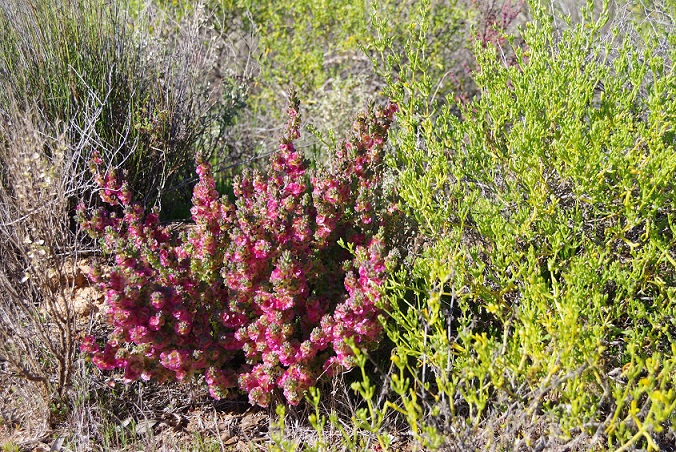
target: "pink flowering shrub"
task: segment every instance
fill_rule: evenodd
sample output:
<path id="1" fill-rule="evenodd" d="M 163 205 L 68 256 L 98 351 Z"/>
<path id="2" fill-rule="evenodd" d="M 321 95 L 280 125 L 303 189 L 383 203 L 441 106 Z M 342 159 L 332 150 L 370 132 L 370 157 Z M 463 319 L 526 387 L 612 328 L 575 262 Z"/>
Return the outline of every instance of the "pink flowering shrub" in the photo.
<path id="1" fill-rule="evenodd" d="M 382 230 L 392 212 L 382 186 L 384 145 L 396 105 L 390 105 L 378 112 L 364 115 L 355 120 L 353 137 L 340 145 L 330 167 L 311 172 L 292 142 L 299 137 L 300 118 L 296 102 L 288 109 L 289 125 L 266 173 L 246 173 L 234 182 L 235 205 L 218 197 L 208 163 L 198 162 L 199 181 L 194 190 L 191 213 L 196 226 L 186 235 L 174 236 L 159 224 L 156 213 L 144 214 L 140 206 L 131 202 L 131 193 L 114 172 L 101 175 L 98 156 L 92 162 L 103 200 L 112 208 L 88 214 L 82 205 L 79 210 L 80 225 L 101 242 L 104 253 L 115 258 L 111 272 L 94 271 L 91 277 L 105 292 L 111 333 L 103 348 L 91 337 L 85 338 L 81 347 L 101 370 L 122 369 L 125 381 L 154 378 L 182 380 L 195 374 L 203 374 L 212 396 L 219 399 L 237 386 L 249 394 L 250 402 L 265 406 L 279 390 L 290 404 L 298 404 L 304 393 L 321 377 L 353 366 L 350 342 L 364 349 L 376 347 L 382 330 L 379 321 L 380 285 L 384 281 L 388 256 Z"/>

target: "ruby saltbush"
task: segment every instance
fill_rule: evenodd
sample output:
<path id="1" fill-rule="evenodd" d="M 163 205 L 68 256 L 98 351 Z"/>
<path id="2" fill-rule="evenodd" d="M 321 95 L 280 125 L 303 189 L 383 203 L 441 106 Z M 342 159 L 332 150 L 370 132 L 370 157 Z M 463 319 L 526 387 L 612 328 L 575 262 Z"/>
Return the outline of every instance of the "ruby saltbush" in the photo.
<path id="1" fill-rule="evenodd" d="M 199 181 L 194 190 L 191 213 L 195 224 L 187 234 L 175 235 L 159 224 L 157 212 L 147 214 L 131 200 L 131 192 L 115 172 L 102 173 L 98 155 L 91 163 L 101 189 L 101 199 L 109 205 L 90 214 L 80 205 L 78 218 L 83 228 L 100 241 L 104 254 L 115 259 L 111 271 L 94 270 L 90 278 L 104 290 L 108 307 L 107 319 L 113 329 L 103 349 L 91 336 L 84 339 L 82 349 L 101 370 L 123 369 L 126 382 L 140 379 L 181 380 L 202 373 L 213 397 L 220 398 L 237 386 L 248 393 L 250 402 L 265 406 L 279 389 L 290 404 L 298 404 L 304 393 L 320 377 L 354 366 L 351 344 L 368 349 L 376 346 L 382 330 L 378 320 L 381 299 L 379 288 L 385 277 L 388 255 L 382 230 L 392 211 L 382 185 L 384 145 L 396 106 L 391 105 L 377 112 L 365 114 L 354 122 L 354 136 L 340 145 L 330 166 L 313 172 L 292 142 L 300 136 L 298 104 L 294 102 L 288 111 L 289 122 L 278 152 L 272 156 L 269 169 L 264 173 L 245 172 L 234 184 L 235 203 L 219 198 L 208 163 L 198 162 Z"/>

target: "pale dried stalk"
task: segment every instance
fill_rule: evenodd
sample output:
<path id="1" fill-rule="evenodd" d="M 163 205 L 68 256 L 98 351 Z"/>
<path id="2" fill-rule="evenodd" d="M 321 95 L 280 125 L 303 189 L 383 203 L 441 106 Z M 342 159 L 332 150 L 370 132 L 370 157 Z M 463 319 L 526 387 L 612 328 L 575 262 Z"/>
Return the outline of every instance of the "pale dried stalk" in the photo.
<path id="1" fill-rule="evenodd" d="M 45 400 L 62 399 L 69 382 L 76 353 L 76 334 L 74 313 L 71 304 L 77 260 L 79 256 L 78 239 L 70 227 L 75 198 L 83 192 L 83 149 L 87 147 L 81 141 L 77 149 L 67 146 L 64 135 L 56 136 L 48 134 L 50 127 L 40 123 L 37 115 L 14 108 L 0 120 L 0 257 L 0 354 L 7 362 L 14 377 L 19 377 L 37 384 Z"/>

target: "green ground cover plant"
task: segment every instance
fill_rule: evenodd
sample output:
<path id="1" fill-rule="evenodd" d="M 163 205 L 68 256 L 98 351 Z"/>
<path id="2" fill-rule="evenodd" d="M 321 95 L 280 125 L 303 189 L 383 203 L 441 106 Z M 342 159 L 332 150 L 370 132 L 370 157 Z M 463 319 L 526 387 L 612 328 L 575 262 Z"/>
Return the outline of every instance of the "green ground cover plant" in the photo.
<path id="1" fill-rule="evenodd" d="M 673 441 L 676 401 L 674 363 L 674 169 L 674 99 L 673 47 L 664 55 L 653 53 L 658 40 L 635 44 L 611 24 L 606 35 L 602 33 L 609 16 L 585 14 L 581 22 L 556 31 L 552 17 L 534 4 L 532 21 L 522 30 L 523 44 L 511 47 L 517 57 L 513 63 L 501 59 L 502 48 L 477 49 L 479 97 L 456 113 L 429 100 L 432 87 L 424 57 L 407 67 L 407 71 L 424 74 L 415 82 L 390 84 L 390 95 L 402 106 L 391 165 L 399 170 L 401 205 L 419 226 L 420 238 L 415 259 L 391 281 L 388 335 L 396 346 L 392 360 L 399 370 L 392 376 L 392 389 L 401 397 L 389 407 L 405 415 L 423 446 L 447 445 L 459 423 L 484 436 L 484 445 L 540 447 L 573 441 L 621 450 L 637 447 L 655 450 Z M 425 42 L 417 41 L 410 49 L 424 49 Z"/>

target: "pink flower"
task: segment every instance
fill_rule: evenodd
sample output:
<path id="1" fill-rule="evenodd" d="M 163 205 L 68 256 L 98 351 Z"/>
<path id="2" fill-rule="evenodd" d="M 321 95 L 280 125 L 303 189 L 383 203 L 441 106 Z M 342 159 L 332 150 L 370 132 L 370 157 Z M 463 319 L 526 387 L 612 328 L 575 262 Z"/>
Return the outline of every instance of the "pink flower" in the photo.
<path id="1" fill-rule="evenodd" d="M 304 186 L 298 183 L 294 182 L 292 182 L 285 187 L 285 191 L 289 194 L 293 195 L 294 196 L 298 196 L 305 190 Z"/>
<path id="2" fill-rule="evenodd" d="M 294 300 L 291 295 L 281 294 L 277 294 L 274 299 L 274 308 L 278 311 L 284 311 L 290 309 L 294 304 Z"/>
<path id="3" fill-rule="evenodd" d="M 85 336 L 81 342 L 80 346 L 80 350 L 84 353 L 92 354 L 99 352 L 100 349 L 93 336 L 89 335 L 90 336 Z"/>
<path id="4" fill-rule="evenodd" d="M 160 363 L 166 368 L 171 370 L 176 371 L 187 364 L 189 359 L 189 352 L 186 350 L 179 350 L 175 349 L 170 352 L 162 352 L 160 355 Z"/>
<path id="5" fill-rule="evenodd" d="M 150 295 L 151 304 L 154 308 L 158 310 L 162 309 L 165 305 L 166 301 L 165 297 L 161 292 L 155 291 Z"/>
<path id="6" fill-rule="evenodd" d="M 148 328 L 153 331 L 157 331 L 163 326 L 165 322 L 163 316 L 159 314 L 154 316 L 153 316 L 149 319 L 148 324 Z"/>
<path id="7" fill-rule="evenodd" d="M 253 252 L 254 256 L 258 259 L 265 259 L 271 251 L 271 247 L 270 243 L 264 240 L 258 240 L 254 245 Z"/>
<path id="8" fill-rule="evenodd" d="M 148 334 L 148 328 L 141 325 L 139 325 L 132 328 L 130 335 L 131 340 L 137 344 L 140 344 L 146 342 L 146 338 Z"/>
<path id="9" fill-rule="evenodd" d="M 115 362 L 110 360 L 109 358 L 103 355 L 97 354 L 92 359 L 92 363 L 102 370 L 112 370 L 116 368 Z"/>

